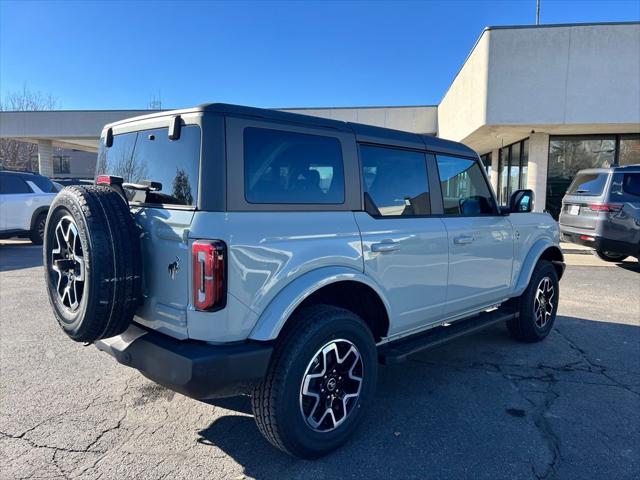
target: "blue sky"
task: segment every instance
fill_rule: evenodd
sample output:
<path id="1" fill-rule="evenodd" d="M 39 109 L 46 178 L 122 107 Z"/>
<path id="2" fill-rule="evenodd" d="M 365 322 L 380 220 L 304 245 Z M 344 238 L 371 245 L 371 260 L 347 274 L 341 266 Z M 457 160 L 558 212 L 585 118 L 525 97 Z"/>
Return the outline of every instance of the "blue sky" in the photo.
<path id="1" fill-rule="evenodd" d="M 92 109 L 147 108 L 151 98 L 159 94 L 165 108 L 184 107 L 206 102 L 219 101 L 265 107 L 400 105 L 438 104 L 484 26 L 535 23 L 535 0 L 387 2 L 119 2 L 45 2 L 0 0 L 0 97 L 25 85 L 56 97 L 61 109 Z M 639 0 L 542 0 L 541 23 L 636 21 L 640 20 Z"/>

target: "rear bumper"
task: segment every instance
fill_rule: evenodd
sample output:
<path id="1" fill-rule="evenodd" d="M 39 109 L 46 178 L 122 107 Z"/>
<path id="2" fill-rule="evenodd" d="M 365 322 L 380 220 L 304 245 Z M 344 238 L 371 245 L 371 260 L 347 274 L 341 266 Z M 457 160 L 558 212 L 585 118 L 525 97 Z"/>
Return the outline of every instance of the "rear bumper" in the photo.
<path id="1" fill-rule="evenodd" d="M 585 246 L 590 247 L 596 250 L 606 251 L 635 256 L 639 254 L 639 250 L 638 246 L 627 242 L 613 240 L 597 235 L 591 230 L 583 230 L 561 226 L 561 240 Z"/>
<path id="2" fill-rule="evenodd" d="M 230 396 L 248 392 L 265 377 L 273 349 L 272 345 L 267 343 L 249 342 L 225 345 L 212 345 L 195 341 L 180 341 L 163 334 L 142 329 L 132 324 L 127 331 L 120 335 L 95 342 L 96 347 L 114 357 L 119 363 L 137 369 L 146 377 L 161 385 L 190 397 L 200 399 Z"/>

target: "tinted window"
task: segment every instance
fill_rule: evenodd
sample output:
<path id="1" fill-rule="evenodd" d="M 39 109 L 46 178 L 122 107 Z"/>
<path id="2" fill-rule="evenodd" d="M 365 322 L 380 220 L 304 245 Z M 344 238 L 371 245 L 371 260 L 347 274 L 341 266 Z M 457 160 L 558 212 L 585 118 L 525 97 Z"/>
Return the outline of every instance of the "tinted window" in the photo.
<path id="1" fill-rule="evenodd" d="M 336 138 L 259 128 L 246 128 L 244 132 L 244 170 L 245 196 L 248 203 L 320 204 L 344 204 L 344 178 L 341 145 Z"/>
<path id="2" fill-rule="evenodd" d="M 128 183 L 140 183 L 146 180 L 161 183 L 161 188 L 156 191 L 146 191 L 127 189 L 127 193 L 131 201 L 137 203 L 180 205 L 195 205 L 197 197 L 200 151 L 200 127 L 192 125 L 182 127 L 179 140 L 169 140 L 167 128 L 143 131 L 115 136 L 113 147 L 100 149 L 97 173 L 120 176 Z"/>
<path id="3" fill-rule="evenodd" d="M 594 196 L 601 195 L 607 182 L 608 174 L 604 173 L 585 173 L 577 175 L 567 191 L 567 195 L 585 195 Z"/>
<path id="4" fill-rule="evenodd" d="M 423 153 L 387 148 L 368 146 L 360 146 L 365 197 L 365 208 L 371 215 L 392 216 L 406 216 L 427 215 L 431 213 L 425 155 Z"/>
<path id="5" fill-rule="evenodd" d="M 640 173 L 616 173 L 613 178 L 610 189 L 612 200 L 615 200 L 621 196 L 627 196 L 640 197 Z M 628 199 L 631 201 L 638 201 L 634 199 Z"/>
<path id="6" fill-rule="evenodd" d="M 39 175 L 34 175 L 33 178 L 28 179 L 36 184 L 38 188 L 39 188 L 45 193 L 56 193 L 58 190 L 50 179 L 46 177 Z"/>
<path id="7" fill-rule="evenodd" d="M 17 194 L 32 193 L 31 189 L 28 185 L 20 176 L 16 175 L 9 174 L 7 175 L 0 175 L 0 194 Z"/>
<path id="8" fill-rule="evenodd" d="M 443 197 L 444 213 L 448 215 L 457 215 L 470 216 L 495 213 L 494 202 L 487 183 L 477 162 L 475 160 L 437 155 L 437 161 Z"/>

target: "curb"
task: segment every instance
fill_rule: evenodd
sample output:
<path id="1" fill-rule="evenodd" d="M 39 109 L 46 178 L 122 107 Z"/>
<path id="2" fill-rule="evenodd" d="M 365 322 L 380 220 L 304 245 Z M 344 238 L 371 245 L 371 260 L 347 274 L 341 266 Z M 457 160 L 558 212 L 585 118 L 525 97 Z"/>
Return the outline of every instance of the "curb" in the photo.
<path id="1" fill-rule="evenodd" d="M 565 248 L 561 249 L 563 254 L 568 255 L 566 254 L 573 255 L 592 255 L 593 250 L 591 249 L 574 249 L 568 248 L 570 249 L 563 249 Z"/>

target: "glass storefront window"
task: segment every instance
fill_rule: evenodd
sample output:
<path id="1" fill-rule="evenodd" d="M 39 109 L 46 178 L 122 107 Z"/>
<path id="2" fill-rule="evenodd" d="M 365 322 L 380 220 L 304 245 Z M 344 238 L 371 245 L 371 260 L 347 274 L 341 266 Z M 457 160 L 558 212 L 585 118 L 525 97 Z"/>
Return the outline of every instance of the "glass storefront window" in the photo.
<path id="1" fill-rule="evenodd" d="M 498 200 L 501 205 L 507 205 L 512 193 L 519 189 L 527 188 L 528 156 L 528 149 L 529 143 L 528 138 L 500 149 L 499 166 L 498 191 Z"/>
<path id="2" fill-rule="evenodd" d="M 500 149 L 499 168 L 499 180 L 498 189 L 499 203 L 504 205 L 508 202 L 509 170 L 509 147 L 504 148 Z"/>
<path id="3" fill-rule="evenodd" d="M 616 145 L 616 136 L 599 136 L 573 137 L 550 137 L 546 201 L 546 208 L 554 218 L 558 218 L 560 212 L 562 199 L 567 189 L 578 171 L 583 169 L 605 167 L 613 165 L 615 161 Z"/>
<path id="4" fill-rule="evenodd" d="M 618 162 L 621 165 L 627 165 L 640 163 L 640 135 L 620 135 Z"/>
<path id="5" fill-rule="evenodd" d="M 529 140 L 525 139 L 522 143 L 521 165 L 520 174 L 520 189 L 524 189 L 528 188 L 528 166 Z"/>

